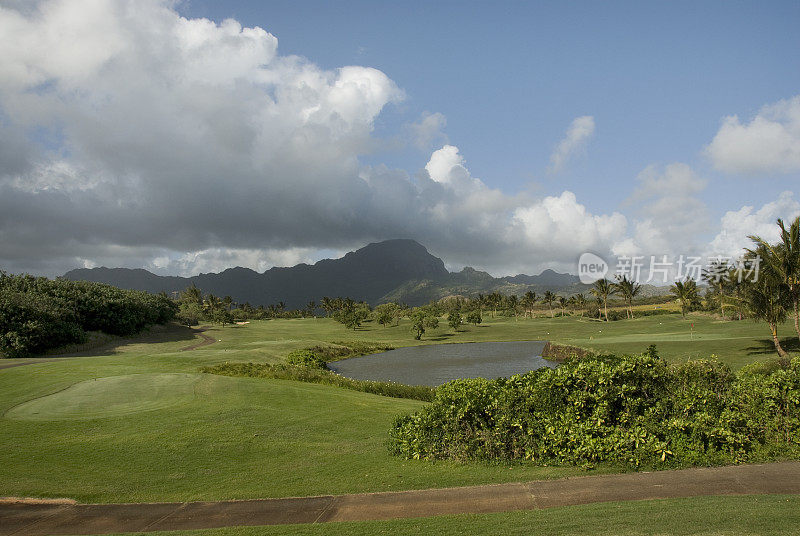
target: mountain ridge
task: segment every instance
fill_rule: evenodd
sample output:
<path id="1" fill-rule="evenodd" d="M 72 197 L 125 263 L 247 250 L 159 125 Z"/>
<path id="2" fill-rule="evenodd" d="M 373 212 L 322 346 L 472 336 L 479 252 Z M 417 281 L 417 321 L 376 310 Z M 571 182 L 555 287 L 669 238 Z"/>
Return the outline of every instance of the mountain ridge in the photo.
<path id="1" fill-rule="evenodd" d="M 448 272 L 442 259 L 433 255 L 422 245 L 412 239 L 394 239 L 368 244 L 337 259 L 323 259 L 313 264 L 301 263 L 291 267 L 274 267 L 260 273 L 246 267 L 232 267 L 217 273 L 203 273 L 189 277 L 158 275 L 141 268 L 82 268 L 69 271 L 63 276 L 67 279 L 106 283 L 122 288 L 171 293 L 180 291 L 194 284 L 204 292 L 231 297 L 238 302 L 261 306 L 283 301 L 289 309 L 302 307 L 312 300 L 319 302 L 323 296 L 342 296 L 365 301 L 373 305 L 387 301 L 398 301 L 414 306 L 452 295 L 474 296 L 479 293 L 499 292 L 520 295 L 530 289 L 539 293 L 549 290 L 566 294 L 584 292 L 589 286 L 580 283 L 577 276 L 545 270 L 538 276 L 520 274 L 496 278 L 485 272 L 467 266 L 458 272 Z"/>

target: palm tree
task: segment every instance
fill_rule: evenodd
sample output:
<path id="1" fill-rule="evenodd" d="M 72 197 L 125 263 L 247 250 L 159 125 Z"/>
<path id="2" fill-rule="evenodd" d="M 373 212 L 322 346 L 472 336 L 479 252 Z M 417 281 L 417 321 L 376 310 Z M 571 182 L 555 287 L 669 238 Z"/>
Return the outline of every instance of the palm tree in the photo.
<path id="1" fill-rule="evenodd" d="M 547 304 L 550 310 L 551 314 L 551 318 L 554 318 L 554 314 L 552 306 L 557 297 L 554 293 L 550 291 L 546 291 L 542 299 L 542 302 Z"/>
<path id="2" fill-rule="evenodd" d="M 627 303 L 626 318 L 633 318 L 633 314 L 632 305 L 634 298 L 638 295 L 641 290 L 641 285 L 627 278 L 624 274 L 621 278 L 617 276 L 617 283 L 613 284 L 614 287 L 622 296 Z"/>
<path id="3" fill-rule="evenodd" d="M 686 318 L 686 312 L 699 300 L 696 281 L 688 277 L 683 281 L 676 281 L 674 285 L 670 288 L 671 293 L 673 294 L 680 303 L 683 318 Z"/>
<path id="4" fill-rule="evenodd" d="M 725 320 L 725 310 L 727 294 L 726 293 L 729 287 L 729 268 L 727 263 L 720 259 L 709 262 L 708 268 L 704 269 L 702 273 L 703 280 L 708 284 L 710 291 L 706 295 L 708 300 L 714 299 L 718 302 L 723 320 Z"/>
<path id="5" fill-rule="evenodd" d="M 204 308 L 207 314 L 211 315 L 222 307 L 222 301 L 216 296 L 210 293 L 206 297 L 204 301 Z"/>
<path id="6" fill-rule="evenodd" d="M 495 318 L 498 307 L 501 305 L 503 297 L 500 293 L 496 292 L 492 292 L 488 297 L 490 303 L 493 309 L 492 317 Z"/>
<path id="7" fill-rule="evenodd" d="M 181 293 L 180 298 L 181 301 L 188 304 L 195 304 L 202 305 L 203 301 L 202 291 L 193 283 L 188 287 Z"/>
<path id="8" fill-rule="evenodd" d="M 330 316 L 334 310 L 334 303 L 333 299 L 327 296 L 323 296 L 321 300 L 321 308 L 326 312 L 326 316 Z"/>
<path id="9" fill-rule="evenodd" d="M 519 300 L 516 294 L 511 294 L 507 299 L 507 303 L 508 307 L 513 313 L 516 322 L 517 320 L 517 314 L 519 306 Z"/>
<path id="10" fill-rule="evenodd" d="M 748 236 L 756 245 L 756 250 L 747 250 L 751 256 L 760 254 L 765 270 L 771 271 L 785 287 L 794 317 L 794 327 L 800 340 L 800 215 L 786 229 L 783 219 L 778 219 L 777 223 L 780 229 L 780 241 L 776 245 L 771 245 L 758 236 Z"/>
<path id="11" fill-rule="evenodd" d="M 735 307 L 739 322 L 743 317 L 743 307 L 744 301 L 745 283 L 739 276 L 739 274 L 736 268 L 731 268 L 728 273 L 727 280 L 728 284 L 730 287 L 730 296 L 724 296 L 724 299 L 729 299 Z"/>
<path id="12" fill-rule="evenodd" d="M 607 279 L 604 278 L 596 281 L 590 291 L 598 300 L 602 302 L 604 308 L 605 320 L 608 323 L 608 310 L 607 306 L 608 298 L 616 292 L 616 289 L 612 283 Z"/>
<path id="13" fill-rule="evenodd" d="M 789 356 L 781 345 L 778 337 L 777 326 L 786 319 L 788 306 L 791 306 L 791 299 L 787 286 L 783 284 L 782 274 L 771 264 L 767 264 L 761 271 L 757 280 L 744 281 L 745 297 L 744 302 L 749 312 L 755 319 L 765 321 L 769 326 L 775 348 L 780 357 L 785 357 Z M 769 253 L 763 245 L 759 245 L 751 254 L 756 255 L 761 255 L 762 259 Z"/>
<path id="14" fill-rule="evenodd" d="M 315 314 L 316 308 L 317 310 L 317 305 L 315 301 L 312 300 L 307 303 L 306 308 L 308 312 L 308 314 L 314 318 L 316 318 Z"/>
<path id="15" fill-rule="evenodd" d="M 524 295 L 522 299 L 522 304 L 526 310 L 526 315 L 533 316 L 533 308 L 537 301 L 537 295 L 535 291 L 528 290 Z"/>
<path id="16" fill-rule="evenodd" d="M 566 297 L 562 296 L 558 297 L 558 302 L 562 312 L 562 316 L 566 316 L 566 308 L 568 304 L 568 301 Z"/>
<path id="17" fill-rule="evenodd" d="M 581 293 L 572 296 L 575 307 L 580 310 L 580 316 L 583 317 L 585 311 L 584 310 L 587 304 L 587 300 L 585 295 Z"/>

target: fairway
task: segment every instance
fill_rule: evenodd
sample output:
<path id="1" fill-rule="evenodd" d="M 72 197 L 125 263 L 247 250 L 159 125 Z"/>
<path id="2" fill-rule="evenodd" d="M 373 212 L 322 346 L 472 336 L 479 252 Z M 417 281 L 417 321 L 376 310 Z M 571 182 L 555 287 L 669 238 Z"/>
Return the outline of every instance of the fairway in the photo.
<path id="1" fill-rule="evenodd" d="M 734 367 L 772 356 L 763 345 L 765 326 L 749 322 L 722 322 L 706 317 L 655 316 L 605 324 L 575 317 L 524 319 L 489 317 L 479 326 L 467 326 L 457 333 L 447 328 L 432 330 L 416 342 L 406 321 L 386 328 L 369 323 L 354 332 L 329 319 L 255 321 L 245 326 L 213 327 L 204 333 L 218 342 L 188 351 L 180 350 L 201 340 L 188 328 L 176 326 L 87 352 L 86 357 L 71 357 L 0 370 L 0 488 L 6 496 L 67 497 L 86 502 L 119 502 L 216 500 L 316 495 L 429 488 L 518 481 L 586 474 L 581 468 L 486 463 L 430 462 L 400 459 L 387 454 L 387 434 L 394 417 L 420 409 L 419 401 L 383 397 L 327 386 L 287 381 L 200 375 L 199 367 L 230 361 L 281 362 L 289 351 L 331 341 L 380 341 L 397 347 L 420 344 L 525 340 L 549 340 L 619 352 L 640 352 L 653 342 L 668 360 L 715 355 Z M 613 467 L 600 466 L 594 473 L 616 471 Z"/>

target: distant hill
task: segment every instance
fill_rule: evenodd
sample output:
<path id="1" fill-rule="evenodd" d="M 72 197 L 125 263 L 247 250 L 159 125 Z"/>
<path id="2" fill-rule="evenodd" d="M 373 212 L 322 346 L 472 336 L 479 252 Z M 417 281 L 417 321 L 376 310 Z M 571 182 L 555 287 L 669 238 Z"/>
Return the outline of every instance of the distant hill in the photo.
<path id="1" fill-rule="evenodd" d="M 253 305 L 266 305 L 283 301 L 290 308 L 302 307 L 311 300 L 319 302 L 323 296 L 343 296 L 375 304 L 387 301 L 396 301 L 415 306 L 452 295 L 473 296 L 480 293 L 498 292 L 521 295 L 530 289 L 540 294 L 547 290 L 567 295 L 586 291 L 588 286 L 580 283 L 577 276 L 546 270 L 537 276 L 519 275 L 496 278 L 487 273 L 468 267 L 459 272 L 449 273 L 442 260 L 430 254 L 425 247 L 413 240 L 397 239 L 370 244 L 339 259 L 324 259 L 312 265 L 300 264 L 293 267 L 275 267 L 263 273 L 240 267 L 228 269 L 220 273 L 208 273 L 191 277 L 159 276 L 143 269 L 109 268 L 75 269 L 65 274 L 66 279 L 107 283 L 121 288 L 173 293 L 194 284 L 204 292 L 231 297 L 238 302 L 249 302 Z"/>

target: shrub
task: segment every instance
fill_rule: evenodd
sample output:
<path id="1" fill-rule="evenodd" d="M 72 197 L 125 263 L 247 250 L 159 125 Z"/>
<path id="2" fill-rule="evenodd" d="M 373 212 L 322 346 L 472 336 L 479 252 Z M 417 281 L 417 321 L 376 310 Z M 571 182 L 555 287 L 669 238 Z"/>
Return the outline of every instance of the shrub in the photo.
<path id="1" fill-rule="evenodd" d="M 290 352 L 287 357 L 287 363 L 300 366 L 309 366 L 315 368 L 327 368 L 327 362 L 365 355 L 395 349 L 387 344 L 365 341 L 353 341 L 345 342 L 339 341 L 331 343 L 333 345 L 319 345 L 303 349 Z"/>
<path id="2" fill-rule="evenodd" d="M 32 355 L 68 344 L 85 342 L 87 331 L 100 331 L 113 335 L 131 335 L 139 332 L 148 325 L 164 323 L 174 318 L 178 306 L 165 295 L 155 295 L 139 291 L 126 290 L 98 283 L 68 281 L 63 279 L 52 280 L 28 275 L 9 275 L 0 271 L 0 351 L 8 357 Z"/>
<path id="3" fill-rule="evenodd" d="M 326 360 L 310 349 L 306 349 L 302 350 L 295 350 L 289 353 L 286 362 L 291 365 L 302 366 L 320 369 L 327 369 Z"/>
<path id="4" fill-rule="evenodd" d="M 634 356 L 588 356 L 582 359 L 569 358 L 557 369 L 542 369 L 503 380 L 456 380 L 438 388 L 433 402 L 414 414 L 397 418 L 390 431 L 390 448 L 394 454 L 409 458 L 436 459 L 525 459 L 544 464 L 567 464 L 589 466 L 606 461 L 631 467 L 663 467 L 734 463 L 800 455 L 800 359 L 795 358 L 789 367 L 769 373 L 734 374 L 726 367 L 711 361 L 693 361 L 669 367 L 651 347 L 645 354 Z"/>
<path id="5" fill-rule="evenodd" d="M 8 358 L 24 357 L 43 352 L 50 348 L 85 342 L 88 335 L 77 322 L 74 313 L 64 307 L 57 301 L 45 296 L 14 292 L 0 292 L 0 351 Z"/>
<path id="6" fill-rule="evenodd" d="M 276 365 L 249 363 L 226 363 L 214 366 L 202 368 L 200 372 L 229 376 L 264 378 L 290 380 L 329 385 L 390 397 L 431 401 L 434 397 L 434 388 L 423 386 L 413 386 L 389 382 L 383 382 L 355 380 L 340 376 L 330 371 L 312 367 L 281 364 Z"/>

